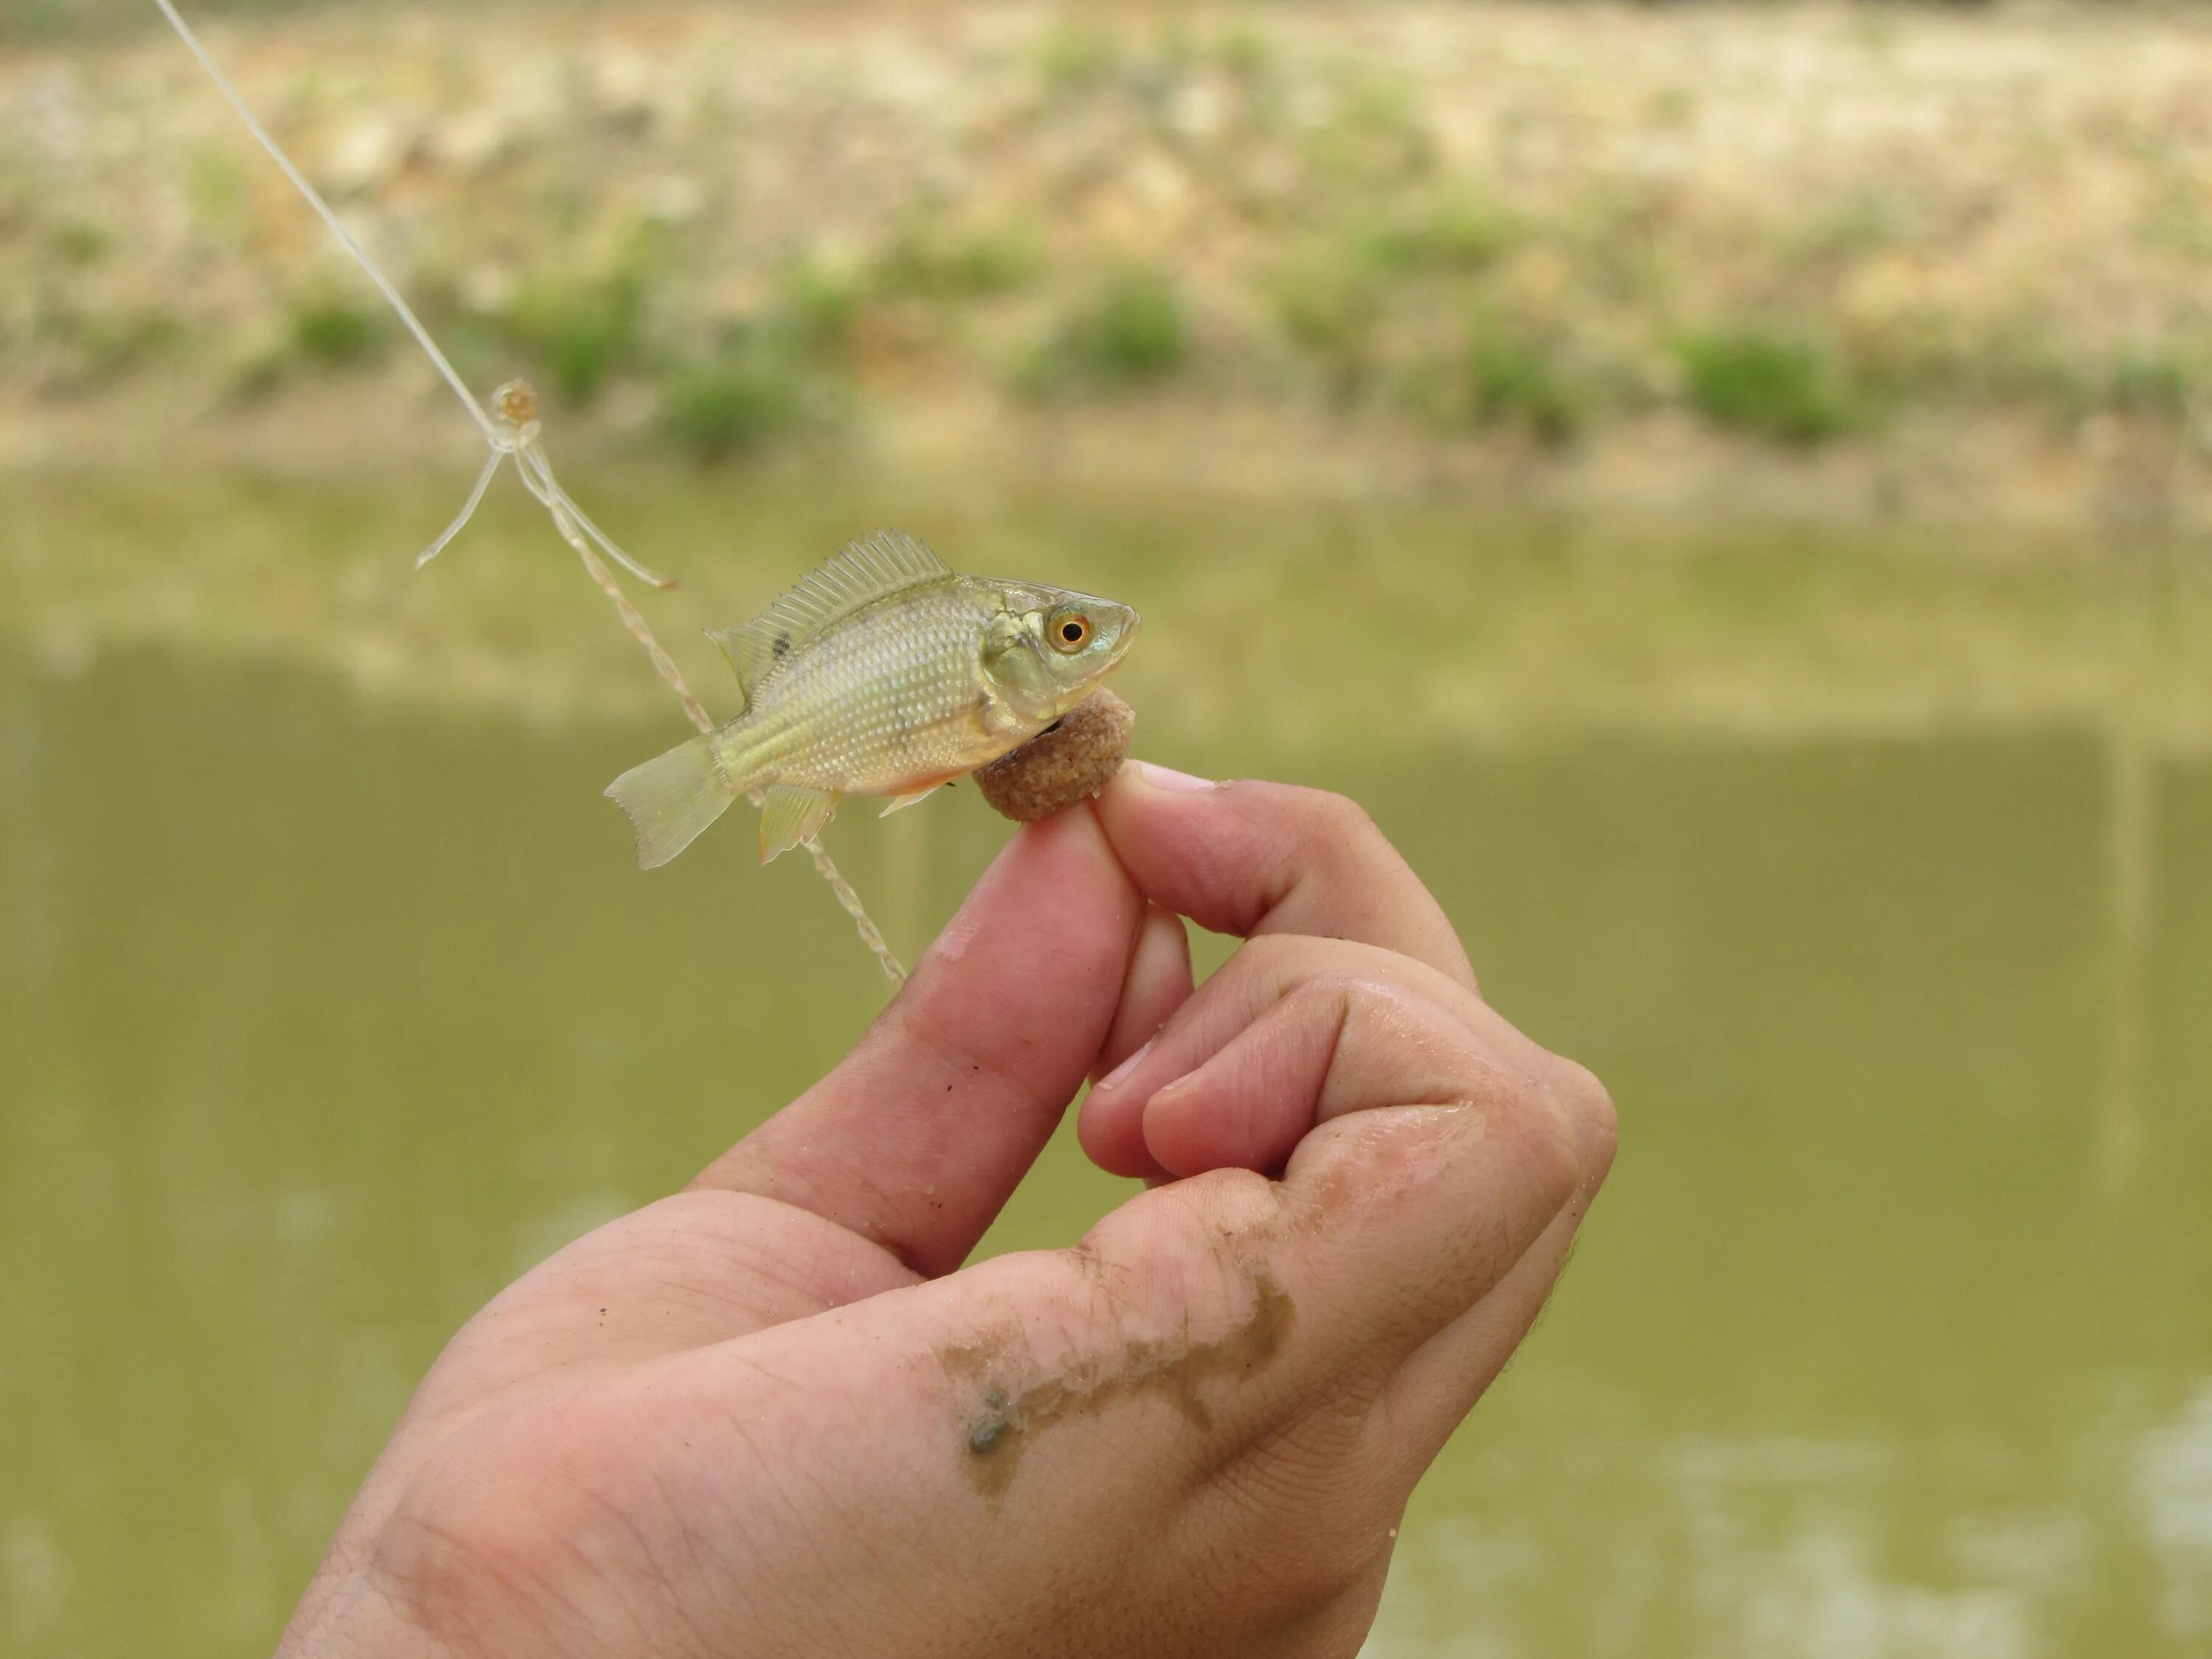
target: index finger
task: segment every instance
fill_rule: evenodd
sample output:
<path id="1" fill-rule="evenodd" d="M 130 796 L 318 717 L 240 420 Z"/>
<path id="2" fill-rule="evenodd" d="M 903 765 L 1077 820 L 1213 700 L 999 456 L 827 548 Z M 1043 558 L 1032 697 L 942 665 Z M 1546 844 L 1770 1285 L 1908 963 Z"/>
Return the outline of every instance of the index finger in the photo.
<path id="1" fill-rule="evenodd" d="M 1095 811 L 1116 856 L 1146 896 L 1212 931 L 1244 937 L 1286 933 L 1346 939 L 1381 946 L 1426 963 L 1473 989 L 1477 984 L 1468 959 L 1443 909 L 1363 809 L 1346 797 L 1299 787 L 1251 780 L 1212 783 L 1146 763 L 1132 762 L 1099 796 Z"/>

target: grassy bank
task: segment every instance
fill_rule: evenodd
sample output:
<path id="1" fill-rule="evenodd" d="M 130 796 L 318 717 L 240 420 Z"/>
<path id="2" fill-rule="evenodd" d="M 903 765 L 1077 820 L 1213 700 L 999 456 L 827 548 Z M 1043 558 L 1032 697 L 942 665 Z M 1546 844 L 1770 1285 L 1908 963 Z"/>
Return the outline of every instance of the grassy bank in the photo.
<path id="1" fill-rule="evenodd" d="M 1102 445 L 1141 471 L 1209 429 L 1233 432 L 1293 481 L 1332 453 L 1364 458 L 1380 477 L 1473 480 L 1632 506 L 1698 477 L 1701 507 L 1761 486 L 1846 512 L 2041 520 L 2198 520 L 2212 490 L 2212 21 L 2191 13 L 1387 6 L 1137 14 L 951 6 L 293 13 L 218 27 L 216 44 L 289 147 L 331 190 L 478 383 L 520 370 L 544 384 L 570 440 L 718 460 L 824 441 L 936 451 Z M 0 56 L 0 428 L 17 456 L 197 433 L 283 434 L 338 407 L 358 446 L 419 426 L 426 373 L 166 35 L 143 33 L 13 46 Z"/>

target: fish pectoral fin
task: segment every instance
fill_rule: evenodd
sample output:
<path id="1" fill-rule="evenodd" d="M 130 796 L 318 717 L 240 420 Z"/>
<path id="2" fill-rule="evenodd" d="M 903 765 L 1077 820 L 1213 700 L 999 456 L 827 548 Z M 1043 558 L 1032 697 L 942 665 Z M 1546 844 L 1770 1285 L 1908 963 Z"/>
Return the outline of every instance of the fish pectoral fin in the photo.
<path id="1" fill-rule="evenodd" d="M 983 697 L 980 718 L 984 732 L 994 738 L 1004 736 L 1021 729 L 1025 725 L 1022 718 L 1000 692 L 987 681 L 983 687 Z"/>
<path id="2" fill-rule="evenodd" d="M 897 794 L 892 797 L 878 815 L 881 818 L 921 801 L 947 785 L 939 783 Z"/>
<path id="3" fill-rule="evenodd" d="M 760 824 L 761 860 L 764 865 L 787 849 L 814 838 L 834 814 L 842 797 L 835 792 L 777 785 L 764 791 Z"/>

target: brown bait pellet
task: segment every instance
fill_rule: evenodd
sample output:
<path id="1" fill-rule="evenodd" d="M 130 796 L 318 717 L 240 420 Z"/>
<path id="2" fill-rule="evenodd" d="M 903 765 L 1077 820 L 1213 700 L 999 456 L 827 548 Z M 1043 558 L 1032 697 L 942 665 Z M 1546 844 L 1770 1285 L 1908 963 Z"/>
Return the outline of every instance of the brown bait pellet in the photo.
<path id="1" fill-rule="evenodd" d="M 1134 718 L 1131 706 L 1109 690 L 1100 690 L 1040 735 L 975 773 L 978 789 L 994 809 L 1012 820 L 1026 823 L 1043 819 L 1097 795 L 1121 766 L 1128 753 Z"/>

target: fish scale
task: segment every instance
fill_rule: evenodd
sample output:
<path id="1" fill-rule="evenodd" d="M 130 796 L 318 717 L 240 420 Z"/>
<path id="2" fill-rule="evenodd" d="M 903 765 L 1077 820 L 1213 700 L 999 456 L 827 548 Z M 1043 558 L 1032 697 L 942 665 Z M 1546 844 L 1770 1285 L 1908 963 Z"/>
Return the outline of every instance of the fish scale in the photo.
<path id="1" fill-rule="evenodd" d="M 881 601 L 757 688 L 752 720 L 730 728 L 724 763 L 755 762 L 774 771 L 777 781 L 843 793 L 891 793 L 982 763 L 970 757 L 990 739 L 981 725 L 987 691 L 975 670 L 977 635 L 985 620 L 972 599 L 949 584 Z"/>

